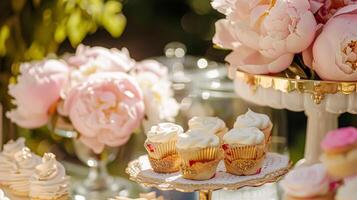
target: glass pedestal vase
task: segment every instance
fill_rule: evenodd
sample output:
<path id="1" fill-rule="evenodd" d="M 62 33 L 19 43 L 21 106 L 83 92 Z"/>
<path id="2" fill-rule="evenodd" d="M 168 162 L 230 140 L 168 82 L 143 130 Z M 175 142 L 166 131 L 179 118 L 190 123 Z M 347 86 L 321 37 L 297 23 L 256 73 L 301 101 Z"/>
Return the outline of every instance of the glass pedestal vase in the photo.
<path id="1" fill-rule="evenodd" d="M 82 143 L 78 140 L 74 140 L 74 146 L 75 152 L 79 159 L 89 167 L 88 176 L 83 180 L 77 182 L 72 185 L 74 198 L 77 199 L 95 200 L 106 199 L 126 193 L 125 180 L 111 176 L 107 173 L 107 164 L 115 159 L 118 152 L 118 148 L 114 148 L 106 147 L 101 154 L 96 154 Z"/>
<path id="2" fill-rule="evenodd" d="M 128 181 L 122 178 L 118 177 L 114 177 L 108 174 L 107 167 L 108 163 L 112 162 L 116 157 L 119 151 L 120 147 L 105 147 L 102 153 L 98 154 L 95 153 L 78 139 L 78 135 L 69 121 L 60 117 L 55 120 L 53 129 L 56 134 L 63 137 L 72 139 L 73 141 L 75 154 L 77 155 L 78 159 L 84 163 L 89 169 L 87 176 L 85 179 L 72 180 L 71 184 L 73 197 L 74 200 L 106 200 L 113 197 L 118 196 L 124 196 L 128 195 L 129 191 L 128 186 Z"/>

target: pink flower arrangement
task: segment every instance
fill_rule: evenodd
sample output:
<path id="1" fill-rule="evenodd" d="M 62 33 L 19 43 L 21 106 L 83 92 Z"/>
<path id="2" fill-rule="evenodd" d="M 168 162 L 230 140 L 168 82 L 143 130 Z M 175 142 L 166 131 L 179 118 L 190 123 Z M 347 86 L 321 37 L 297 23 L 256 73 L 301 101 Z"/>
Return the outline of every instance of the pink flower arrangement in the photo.
<path id="1" fill-rule="evenodd" d="M 17 83 L 9 85 L 9 93 L 14 99 L 14 103 L 17 107 L 6 114 L 17 125 L 27 128 L 37 128 L 47 124 L 52 115 L 57 114 L 68 118 L 79 135 L 79 139 L 96 153 L 102 152 L 105 146 L 115 147 L 125 144 L 129 139 L 134 130 L 143 125 L 174 119 L 178 112 L 178 104 L 174 98 L 166 67 L 153 60 L 147 60 L 137 63 L 131 58 L 127 49 L 108 49 L 101 47 L 89 47 L 80 45 L 75 54 L 66 57 L 62 60 L 47 59 L 38 62 L 24 63 L 20 66 L 20 73 Z"/>
<path id="2" fill-rule="evenodd" d="M 352 0 L 243 0 L 213 0 L 212 5 L 217 10 L 225 15 L 225 19 L 218 20 L 216 23 L 216 33 L 212 41 L 219 47 L 232 50 L 232 52 L 226 57 L 226 61 L 230 64 L 231 68 L 237 69 L 254 74 L 273 74 L 281 72 L 288 68 L 294 61 L 295 56 L 303 57 L 305 64 L 314 70 L 323 80 L 332 80 L 357 81 L 356 65 L 357 59 L 357 47 L 356 43 L 357 39 L 357 22 L 356 1 Z"/>

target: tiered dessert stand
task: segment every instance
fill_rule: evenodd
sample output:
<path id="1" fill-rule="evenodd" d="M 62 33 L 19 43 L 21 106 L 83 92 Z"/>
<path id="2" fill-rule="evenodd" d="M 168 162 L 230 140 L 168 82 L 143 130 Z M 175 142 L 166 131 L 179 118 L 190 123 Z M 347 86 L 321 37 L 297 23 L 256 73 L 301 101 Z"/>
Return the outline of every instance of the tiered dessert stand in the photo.
<path id="1" fill-rule="evenodd" d="M 320 153 L 321 155 L 320 143 L 327 132 L 338 127 L 338 116 L 343 113 L 347 112 L 357 114 L 357 82 L 344 82 L 322 81 L 311 80 L 293 79 L 263 75 L 253 75 L 239 71 L 235 71 L 230 74 L 230 78 L 234 79 L 235 85 L 235 90 L 238 96 L 249 102 L 263 106 L 268 106 L 277 109 L 287 109 L 293 111 L 304 111 L 308 118 L 307 127 L 307 132 L 304 159 L 299 163 L 304 164 L 311 164 L 319 161 Z"/>
<path id="2" fill-rule="evenodd" d="M 276 182 L 281 177 L 288 172 L 291 165 L 287 156 L 282 155 L 275 153 L 267 153 L 266 159 L 260 173 L 252 176 L 236 176 L 225 172 L 225 169 L 223 161 L 219 163 L 215 177 L 209 180 L 197 181 L 184 179 L 179 172 L 165 174 L 155 173 L 151 167 L 147 155 L 142 156 L 135 160 L 129 163 L 126 172 L 130 175 L 130 179 L 138 183 L 148 187 L 155 187 L 161 190 L 175 190 L 183 192 L 190 192 L 199 191 L 199 200 L 210 200 L 212 197 L 212 191 L 221 189 L 234 190 L 247 186 L 255 187 L 260 186 L 266 183 Z"/>

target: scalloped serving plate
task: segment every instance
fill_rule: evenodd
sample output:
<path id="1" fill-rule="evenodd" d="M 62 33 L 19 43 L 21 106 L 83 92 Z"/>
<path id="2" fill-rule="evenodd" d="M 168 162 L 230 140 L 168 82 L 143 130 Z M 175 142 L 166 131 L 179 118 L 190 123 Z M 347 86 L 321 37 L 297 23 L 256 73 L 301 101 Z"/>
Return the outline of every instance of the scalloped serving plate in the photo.
<path id="1" fill-rule="evenodd" d="M 164 174 L 154 172 L 150 165 L 147 155 L 141 156 L 137 159 L 129 163 L 126 172 L 130 175 L 130 179 L 147 187 L 155 187 L 161 190 L 176 190 L 184 192 L 191 192 L 199 190 L 212 190 L 225 189 L 232 190 L 247 186 L 260 186 L 266 183 L 275 182 L 279 180 L 284 175 L 289 171 L 291 164 L 287 156 L 275 153 L 267 153 L 267 156 L 264 162 L 261 172 L 258 174 L 250 176 L 237 176 L 225 172 L 225 167 L 223 161 L 219 163 L 215 177 L 209 180 L 199 181 L 184 179 L 179 172 Z"/>

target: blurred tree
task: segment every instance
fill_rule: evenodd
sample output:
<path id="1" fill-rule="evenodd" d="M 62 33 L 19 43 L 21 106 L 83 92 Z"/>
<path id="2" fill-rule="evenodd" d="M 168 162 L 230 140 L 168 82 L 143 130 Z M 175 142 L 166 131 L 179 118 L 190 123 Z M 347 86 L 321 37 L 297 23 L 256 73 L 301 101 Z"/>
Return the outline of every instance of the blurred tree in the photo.
<path id="1" fill-rule="evenodd" d="M 2 0 L 0 3 L 0 55 L 2 63 L 2 71 L 14 63 L 24 61 L 42 58 L 50 53 L 55 53 L 59 45 L 67 38 L 73 47 L 79 44 L 85 37 L 88 34 L 94 33 L 101 26 L 105 28 L 113 37 L 117 37 L 121 35 L 124 29 L 126 22 L 125 16 L 121 14 L 122 6 L 121 2 L 113 0 L 18 0 Z"/>
<path id="2" fill-rule="evenodd" d="M 122 13 L 122 3 L 118 0 L 0 0 L 0 102 L 4 107 L 4 111 L 9 110 L 11 106 L 10 98 L 7 93 L 8 83 L 16 81 L 16 79 L 11 77 L 18 74 L 20 62 L 40 59 L 47 56 L 52 53 L 56 53 L 60 45 L 66 41 L 68 41 L 72 47 L 77 47 L 87 35 L 92 34 L 101 28 L 105 29 L 112 37 L 119 37 L 124 30 L 126 23 L 126 19 Z M 5 140 L 12 138 L 14 133 L 13 128 L 10 123 L 4 123 L 4 132 L 7 133 Z M 36 130 L 33 132 L 44 132 L 46 130 Z M 53 136 L 52 140 L 58 139 Z M 8 121 L 4 116 L 4 120 Z"/>

